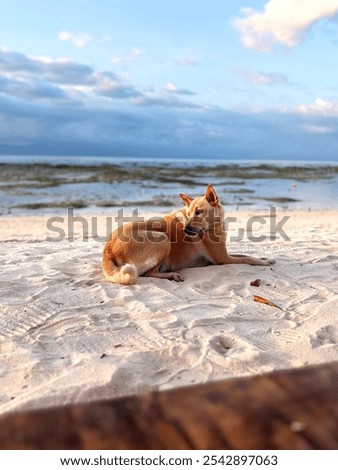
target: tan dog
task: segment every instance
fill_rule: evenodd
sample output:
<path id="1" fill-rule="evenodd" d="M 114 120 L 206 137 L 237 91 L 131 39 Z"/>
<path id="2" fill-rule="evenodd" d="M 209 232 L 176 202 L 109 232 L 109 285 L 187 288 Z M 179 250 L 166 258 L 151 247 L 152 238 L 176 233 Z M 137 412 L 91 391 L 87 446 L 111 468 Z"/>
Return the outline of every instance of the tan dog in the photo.
<path id="1" fill-rule="evenodd" d="M 243 255 L 231 256 L 227 253 L 226 244 L 226 233 L 223 226 L 224 212 L 217 195 L 212 186 L 208 185 L 204 196 L 193 199 L 183 194 L 179 194 L 186 206 L 181 210 L 175 211 L 161 218 L 153 218 L 146 221 L 133 222 L 125 224 L 114 231 L 105 245 L 103 253 L 102 269 L 108 281 L 121 284 L 131 284 L 135 283 L 137 276 L 148 276 L 179 281 L 183 281 L 182 276 L 175 271 L 191 267 L 199 267 L 216 264 L 228 264 L 235 263 L 267 266 L 275 263 L 271 260 L 265 260 Z"/>

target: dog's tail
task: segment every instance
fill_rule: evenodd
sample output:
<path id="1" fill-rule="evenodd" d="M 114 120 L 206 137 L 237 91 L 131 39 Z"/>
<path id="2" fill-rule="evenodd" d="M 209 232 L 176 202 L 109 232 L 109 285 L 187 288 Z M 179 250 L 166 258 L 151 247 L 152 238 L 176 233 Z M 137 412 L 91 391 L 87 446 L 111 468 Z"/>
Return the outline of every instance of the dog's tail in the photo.
<path id="1" fill-rule="evenodd" d="M 125 264 L 119 267 L 116 264 L 112 258 L 104 254 L 102 264 L 102 269 L 105 276 L 108 281 L 114 283 L 128 285 L 134 284 L 138 275 L 137 269 L 135 264 Z"/>

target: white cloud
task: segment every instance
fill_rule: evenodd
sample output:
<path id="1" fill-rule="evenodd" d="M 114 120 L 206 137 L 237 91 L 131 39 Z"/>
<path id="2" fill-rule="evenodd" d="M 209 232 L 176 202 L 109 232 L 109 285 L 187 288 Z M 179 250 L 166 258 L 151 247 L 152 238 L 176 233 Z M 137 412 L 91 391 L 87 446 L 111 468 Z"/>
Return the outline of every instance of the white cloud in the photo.
<path id="1" fill-rule="evenodd" d="M 62 59 L 53 60 L 48 57 L 31 57 L 15 52 L 0 50 L 0 87 L 3 94 L 25 100 L 35 101 L 39 99 L 52 101 L 56 103 L 78 100 L 82 101 L 87 99 L 100 98 L 128 99 L 132 97 L 138 97 L 141 93 L 129 82 L 111 72 L 105 71 L 98 71 L 87 65 Z"/>
<path id="2" fill-rule="evenodd" d="M 267 73 L 244 69 L 239 69 L 234 71 L 246 81 L 252 85 L 291 85 L 286 75 L 281 73 Z"/>
<path id="3" fill-rule="evenodd" d="M 114 65 L 123 65 L 126 63 L 135 61 L 140 59 L 140 58 L 144 53 L 144 52 L 141 48 L 135 47 L 126 55 L 124 56 L 117 56 L 112 59 L 111 62 Z"/>
<path id="4" fill-rule="evenodd" d="M 190 90 L 186 89 L 179 89 L 176 85 L 171 82 L 167 82 L 164 88 L 166 92 L 171 93 L 169 94 L 188 95 L 192 96 L 196 94 Z"/>
<path id="5" fill-rule="evenodd" d="M 128 56 L 127 55 L 127 60 L 131 61 L 136 60 L 138 60 L 143 54 L 143 50 L 139 48 L 133 48 L 130 52 Z"/>
<path id="6" fill-rule="evenodd" d="M 165 90 L 171 93 L 176 93 L 178 91 L 177 86 L 170 82 L 167 82 L 165 86 Z"/>
<path id="7" fill-rule="evenodd" d="M 82 48 L 86 46 L 88 43 L 92 41 L 92 37 L 86 33 L 82 33 L 76 34 L 70 32 L 64 31 L 63 31 L 58 34 L 58 39 L 61 41 L 66 41 L 71 42 L 74 46 L 78 48 Z"/>
<path id="8" fill-rule="evenodd" d="M 130 101 L 133 105 L 138 106 L 146 106 L 170 108 L 203 109 L 200 105 L 195 104 L 190 101 L 188 101 L 177 96 L 178 95 L 193 94 L 192 92 L 184 91 L 176 90 L 178 91 L 171 91 L 165 90 L 165 93 L 161 92 L 151 91 L 145 92 L 141 94 L 137 97 L 131 97 Z"/>
<path id="9" fill-rule="evenodd" d="M 191 66 L 189 67 L 196 65 L 196 61 L 192 60 L 194 59 L 186 58 L 181 58 L 176 61 L 177 64 L 184 66 Z"/>
<path id="10" fill-rule="evenodd" d="M 122 59 L 119 57 L 115 57 L 111 60 L 111 64 L 114 65 L 121 65 L 122 63 Z"/>
<path id="11" fill-rule="evenodd" d="M 330 18 L 338 13 L 338 0 L 270 0 L 265 4 L 263 13 L 251 8 L 246 8 L 241 10 L 241 17 L 235 19 L 233 23 L 236 29 L 240 32 L 243 45 L 248 48 L 266 52 L 271 51 L 276 43 L 291 48 L 297 46 L 301 41 L 306 32 L 311 28 L 316 21 L 326 18 Z"/>
<path id="12" fill-rule="evenodd" d="M 332 101 L 334 102 L 327 101 L 321 98 L 317 98 L 313 104 L 307 105 L 299 105 L 296 109 L 297 112 L 304 115 L 324 116 L 333 117 L 338 116 L 338 101 Z"/>
<path id="13" fill-rule="evenodd" d="M 307 124 L 302 125 L 302 127 L 305 131 L 306 131 L 313 134 L 331 134 L 335 132 L 335 128 L 331 126 L 315 125 Z"/>

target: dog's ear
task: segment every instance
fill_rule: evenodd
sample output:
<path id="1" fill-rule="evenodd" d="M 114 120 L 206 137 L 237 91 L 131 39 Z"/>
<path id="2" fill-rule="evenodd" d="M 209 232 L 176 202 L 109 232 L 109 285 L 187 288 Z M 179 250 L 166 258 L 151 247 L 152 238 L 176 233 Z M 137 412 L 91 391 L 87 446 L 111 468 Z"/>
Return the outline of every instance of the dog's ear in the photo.
<path id="1" fill-rule="evenodd" d="M 218 205 L 219 202 L 218 197 L 213 187 L 209 184 L 207 187 L 205 195 L 207 201 L 211 206 L 215 206 Z"/>
<path id="2" fill-rule="evenodd" d="M 194 199 L 182 193 L 179 194 L 179 195 L 182 200 L 183 201 L 185 205 L 189 206 L 190 204 L 193 200 Z"/>

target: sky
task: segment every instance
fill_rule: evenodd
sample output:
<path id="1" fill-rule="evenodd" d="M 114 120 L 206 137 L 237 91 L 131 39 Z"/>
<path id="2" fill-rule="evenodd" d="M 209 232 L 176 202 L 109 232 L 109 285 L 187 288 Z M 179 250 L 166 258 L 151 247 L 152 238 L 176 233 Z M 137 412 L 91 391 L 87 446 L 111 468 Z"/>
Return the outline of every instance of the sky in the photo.
<path id="1" fill-rule="evenodd" d="M 0 155 L 62 155 L 175 158 L 338 161 L 338 0 L 170 0 L 57 0 L 1 0 L 0 35 Z"/>

